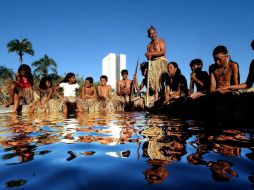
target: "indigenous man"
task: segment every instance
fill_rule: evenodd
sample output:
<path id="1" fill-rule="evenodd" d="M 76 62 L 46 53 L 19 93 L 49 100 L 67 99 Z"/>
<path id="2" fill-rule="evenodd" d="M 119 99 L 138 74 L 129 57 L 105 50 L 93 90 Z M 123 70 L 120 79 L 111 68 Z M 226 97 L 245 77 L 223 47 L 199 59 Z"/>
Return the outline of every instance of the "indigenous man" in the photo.
<path id="1" fill-rule="evenodd" d="M 212 93 L 217 91 L 220 93 L 224 93 L 229 91 L 222 88 L 228 87 L 231 85 L 238 85 L 239 83 L 239 75 L 238 64 L 230 59 L 230 56 L 226 47 L 221 45 L 216 47 L 213 52 L 213 55 L 215 62 L 214 64 L 210 65 L 209 69 L 210 77 L 210 92 Z"/>
<path id="2" fill-rule="evenodd" d="M 234 85 L 224 88 L 225 90 L 229 89 L 230 90 L 237 90 L 242 89 L 251 88 L 254 82 L 254 59 L 253 59 L 250 65 L 249 70 L 248 76 L 246 82 L 238 85 Z M 251 44 L 252 50 L 254 50 L 254 39 Z"/>
<path id="3" fill-rule="evenodd" d="M 148 36 L 151 40 L 151 41 L 147 46 L 147 53 L 146 51 L 145 55 L 147 58 L 147 60 L 150 60 L 148 75 L 149 77 L 149 88 L 154 91 L 154 96 L 155 100 L 157 100 L 159 95 L 158 93 L 163 94 L 165 93 L 165 84 L 164 86 L 165 79 L 164 79 L 167 75 L 167 62 L 165 54 L 166 54 L 166 47 L 165 43 L 163 39 L 157 37 L 157 33 L 155 28 L 152 26 L 146 31 L 148 32 Z"/>
<path id="4" fill-rule="evenodd" d="M 117 95 L 126 98 L 126 97 L 131 95 L 131 92 L 132 80 L 129 80 L 128 77 L 128 70 L 125 69 L 121 71 L 122 80 L 119 80 L 117 83 Z"/>

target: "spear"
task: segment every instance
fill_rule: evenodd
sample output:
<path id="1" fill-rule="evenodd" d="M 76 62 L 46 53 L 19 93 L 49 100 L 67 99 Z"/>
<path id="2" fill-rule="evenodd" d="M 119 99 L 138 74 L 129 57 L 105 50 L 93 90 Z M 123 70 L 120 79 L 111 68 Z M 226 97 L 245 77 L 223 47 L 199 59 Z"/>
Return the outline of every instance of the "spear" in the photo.
<path id="1" fill-rule="evenodd" d="M 130 101 L 132 96 L 132 95 L 134 91 L 134 81 L 133 79 L 132 83 L 130 95 Z M 134 75 L 137 75 L 138 63 L 139 63 L 139 59 L 138 57 L 137 61 Z"/>

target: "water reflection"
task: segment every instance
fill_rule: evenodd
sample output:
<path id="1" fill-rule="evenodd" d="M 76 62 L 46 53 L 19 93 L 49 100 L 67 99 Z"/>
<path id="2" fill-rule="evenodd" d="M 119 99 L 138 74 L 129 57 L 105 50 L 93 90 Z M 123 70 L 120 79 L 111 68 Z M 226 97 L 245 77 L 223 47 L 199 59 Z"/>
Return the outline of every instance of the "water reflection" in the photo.
<path id="1" fill-rule="evenodd" d="M 120 171 L 119 168 L 129 164 L 128 168 L 134 165 L 133 169 L 136 173 L 126 173 L 129 179 L 134 179 L 129 176 L 142 174 L 143 178 L 139 182 L 144 189 L 149 184 L 157 184 L 157 187 L 168 187 L 174 183 L 179 185 L 184 178 L 187 182 L 193 170 L 201 172 L 204 179 L 195 178 L 194 184 L 199 184 L 203 180 L 212 179 L 217 188 L 219 181 L 227 181 L 229 182 L 233 180 L 245 189 L 252 188 L 254 175 L 252 171 L 254 158 L 253 135 L 254 131 L 249 128 L 236 128 L 210 127 L 201 122 L 195 121 L 184 121 L 178 118 L 170 118 L 163 116 L 148 115 L 144 113 L 134 113 L 123 112 L 111 114 L 104 113 L 100 114 L 83 114 L 73 118 L 66 118 L 62 115 L 42 115 L 35 118 L 31 116 L 13 115 L 2 114 L 0 118 L 0 153 L 1 159 L 0 163 L 4 170 L 8 172 L 10 165 L 18 168 L 20 164 L 29 163 L 36 160 L 41 161 L 46 165 L 51 160 L 58 159 L 60 163 L 68 162 L 74 166 L 85 159 L 90 165 L 82 165 L 78 164 L 79 167 L 84 167 L 92 173 L 100 165 L 109 160 L 111 165 L 105 166 L 112 175 L 111 170 Z M 19 180 L 7 177 L 0 180 L 1 184 L 11 184 Z M 183 167 L 187 176 L 177 177 L 180 170 L 176 167 Z M 121 182 L 120 173 L 115 172 L 114 176 L 117 181 Z M 29 180 L 18 184 L 25 185 L 29 185 Z M 21 174 L 19 179 L 28 179 Z M 234 187 L 231 183 L 227 183 L 229 187 Z M 90 178 L 96 181 L 96 176 Z M 56 172 L 52 167 L 52 173 Z M 100 158 L 104 162 L 99 162 Z"/>

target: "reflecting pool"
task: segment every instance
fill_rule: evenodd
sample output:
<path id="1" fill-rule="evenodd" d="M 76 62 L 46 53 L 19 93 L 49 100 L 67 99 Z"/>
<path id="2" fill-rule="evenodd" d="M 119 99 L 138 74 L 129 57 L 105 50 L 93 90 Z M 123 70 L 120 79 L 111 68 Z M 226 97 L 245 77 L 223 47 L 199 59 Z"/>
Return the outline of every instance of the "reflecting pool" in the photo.
<path id="1" fill-rule="evenodd" d="M 254 189 L 254 133 L 253 126 L 228 127 L 213 125 L 208 125 L 202 122 L 189 120 L 185 121 L 180 118 L 169 118 L 165 116 L 151 115 L 144 112 L 121 112 L 119 113 L 81 114 L 74 118 L 66 118 L 62 115 L 42 115 L 37 117 L 17 115 L 9 113 L 0 115 L 0 189 L 52 190 L 61 189 L 75 190 L 84 189 L 120 189 L 209 189 Z"/>

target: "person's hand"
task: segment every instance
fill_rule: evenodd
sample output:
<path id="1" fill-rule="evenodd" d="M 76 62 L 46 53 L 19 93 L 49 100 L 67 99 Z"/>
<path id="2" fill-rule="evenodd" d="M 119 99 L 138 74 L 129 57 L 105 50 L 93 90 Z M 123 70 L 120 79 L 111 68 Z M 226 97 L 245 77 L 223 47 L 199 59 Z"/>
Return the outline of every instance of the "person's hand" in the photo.
<path id="1" fill-rule="evenodd" d="M 191 80 L 196 81 L 197 79 L 196 75 L 197 74 L 193 73 L 191 75 Z"/>
<path id="2" fill-rule="evenodd" d="M 137 76 L 138 75 L 134 74 L 133 79 L 135 81 L 137 81 Z"/>

